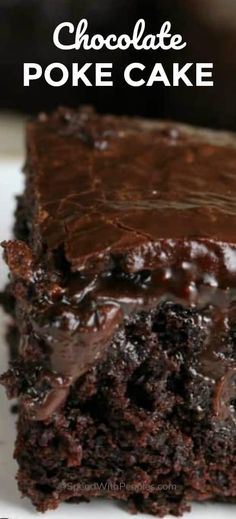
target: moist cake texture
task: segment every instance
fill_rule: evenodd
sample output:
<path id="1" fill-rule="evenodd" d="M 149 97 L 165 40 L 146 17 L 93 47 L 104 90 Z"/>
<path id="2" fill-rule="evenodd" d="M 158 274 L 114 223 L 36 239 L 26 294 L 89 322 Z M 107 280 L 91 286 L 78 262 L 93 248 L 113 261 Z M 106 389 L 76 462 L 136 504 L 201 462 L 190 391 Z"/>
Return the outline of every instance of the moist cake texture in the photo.
<path id="1" fill-rule="evenodd" d="M 9 397 L 19 397 L 18 429 L 15 453 L 19 466 L 17 478 L 22 495 L 29 496 L 39 511 L 55 508 L 62 501 L 78 501 L 97 496 L 104 496 L 126 502 L 129 508 L 162 516 L 168 513 L 182 514 L 194 500 L 236 501 L 236 206 L 235 198 L 236 137 L 231 134 L 191 128 L 178 124 L 97 115 L 90 107 L 77 110 L 59 109 L 49 116 L 43 114 L 28 124 L 25 194 L 18 201 L 15 230 L 15 241 L 3 242 L 4 254 L 10 270 L 10 282 L 7 292 L 16 331 L 11 336 L 12 360 L 8 371 L 1 378 Z"/>

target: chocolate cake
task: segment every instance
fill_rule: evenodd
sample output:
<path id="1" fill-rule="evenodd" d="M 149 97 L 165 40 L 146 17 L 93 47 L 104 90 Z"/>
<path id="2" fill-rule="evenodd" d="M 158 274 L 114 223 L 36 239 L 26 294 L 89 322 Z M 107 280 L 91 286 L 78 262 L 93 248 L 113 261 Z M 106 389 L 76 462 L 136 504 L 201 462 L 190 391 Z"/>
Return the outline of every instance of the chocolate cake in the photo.
<path id="1" fill-rule="evenodd" d="M 192 501 L 218 500 L 236 503 L 236 204 L 235 199 L 236 139 L 234 135 L 192 128 L 176 124 L 98 115 L 88 107 L 77 110 L 60 109 L 50 116 L 42 115 L 28 124 L 27 134 L 26 189 L 18 205 L 14 241 L 2 243 L 10 271 L 9 291 L 14 301 L 12 311 L 18 332 L 14 334 L 17 349 L 8 372 L 1 377 L 9 397 L 19 397 L 18 428 L 15 455 L 19 465 L 18 482 L 22 494 L 29 497 L 40 512 L 56 508 L 61 501 L 81 501 L 96 496 L 103 496 L 127 502 L 129 508 L 162 516 L 168 513 L 180 514 L 189 509 Z"/>

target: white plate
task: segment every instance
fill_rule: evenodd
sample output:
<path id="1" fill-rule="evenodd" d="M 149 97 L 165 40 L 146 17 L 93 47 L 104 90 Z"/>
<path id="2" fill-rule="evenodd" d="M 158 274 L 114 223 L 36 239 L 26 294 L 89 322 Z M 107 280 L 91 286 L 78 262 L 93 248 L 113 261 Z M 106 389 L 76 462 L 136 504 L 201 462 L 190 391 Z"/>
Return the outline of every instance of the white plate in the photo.
<path id="1" fill-rule="evenodd" d="M 10 237 L 13 218 L 14 202 L 14 196 L 21 191 L 23 182 L 20 173 L 23 160 L 22 133 L 22 123 L 9 119 L 4 119 L 4 124 L 0 116 L 0 241 Z M 37 514 L 28 499 L 21 499 L 16 486 L 15 477 L 17 467 L 12 457 L 15 434 L 15 417 L 10 414 L 10 405 L 5 396 L 4 390 L 0 387 L 0 518 L 17 519 L 33 519 Z M 45 514 L 51 519 L 66 519 L 69 513 L 71 519 L 75 519 L 79 516 L 89 519 L 109 519 L 111 515 L 116 519 L 129 519 L 129 514 L 121 508 L 118 504 L 103 500 L 95 500 L 88 504 L 63 504 L 55 511 Z M 198 504 L 193 506 L 193 511 L 186 516 L 190 519 L 231 519 L 235 519 L 236 505 L 208 504 Z M 7 364 L 7 349 L 4 339 L 7 318 L 0 310 L 0 339 L 1 343 L 0 354 L 0 372 L 5 371 Z M 7 270 L 1 259 L 0 264 L 0 284 L 2 288 L 7 278 Z M 144 519 L 151 516 L 137 514 L 136 519 Z M 9 148 L 12 150 L 10 154 Z"/>

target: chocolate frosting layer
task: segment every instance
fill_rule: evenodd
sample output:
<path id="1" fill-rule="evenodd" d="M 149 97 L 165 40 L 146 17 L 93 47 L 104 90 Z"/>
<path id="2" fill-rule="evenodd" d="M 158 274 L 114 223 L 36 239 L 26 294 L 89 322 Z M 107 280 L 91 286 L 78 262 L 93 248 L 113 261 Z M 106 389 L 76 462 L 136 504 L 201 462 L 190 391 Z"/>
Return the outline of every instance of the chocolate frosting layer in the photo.
<path id="1" fill-rule="evenodd" d="M 135 272 L 145 268 L 154 269 L 159 265 L 160 240 L 208 239 L 236 244 L 234 229 L 236 222 L 235 183 L 236 139 L 229 134 L 198 130 L 171 123 L 160 123 L 98 115 L 89 109 L 74 111 L 62 109 L 50 117 L 43 116 L 28 126 L 29 169 L 38 172 L 33 178 L 37 218 L 40 223 L 40 232 L 42 243 L 52 250 L 62 246 L 73 270 L 91 270 L 95 272 L 108 270 L 120 259 L 123 270 Z"/>

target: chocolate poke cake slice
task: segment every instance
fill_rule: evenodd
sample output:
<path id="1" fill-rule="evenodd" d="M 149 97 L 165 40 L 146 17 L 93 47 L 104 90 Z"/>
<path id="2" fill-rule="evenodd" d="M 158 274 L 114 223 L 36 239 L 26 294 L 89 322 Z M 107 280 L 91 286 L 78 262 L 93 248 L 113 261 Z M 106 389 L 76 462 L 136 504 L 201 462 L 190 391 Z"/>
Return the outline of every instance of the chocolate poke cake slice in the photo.
<path id="1" fill-rule="evenodd" d="M 1 378 L 9 397 L 19 397 L 18 429 L 15 452 L 19 467 L 17 478 L 22 495 L 30 497 L 39 511 L 56 508 L 60 502 L 88 500 L 92 497 L 103 496 L 127 502 L 129 508 L 162 516 L 168 513 L 180 514 L 189 509 L 192 501 L 216 500 L 236 502 L 236 136 L 188 127 L 177 124 L 97 115 L 89 107 L 76 110 L 60 109 L 50 116 L 42 115 L 28 124 L 25 193 L 19 201 L 15 229 L 16 240 L 3 243 L 5 258 L 10 270 L 10 292 L 14 299 L 13 315 L 18 332 L 15 336 L 17 351 L 7 373 Z"/>

